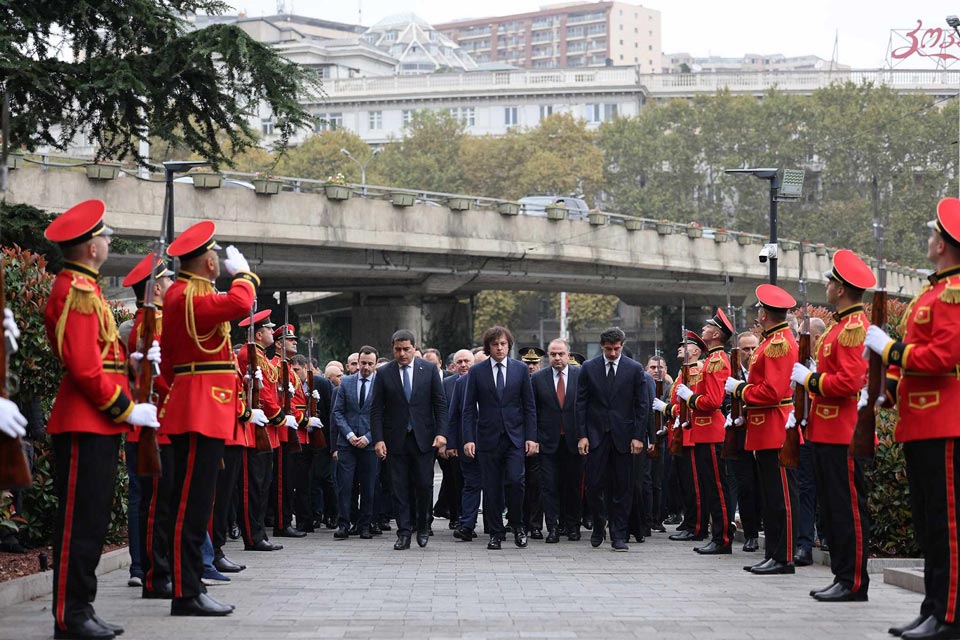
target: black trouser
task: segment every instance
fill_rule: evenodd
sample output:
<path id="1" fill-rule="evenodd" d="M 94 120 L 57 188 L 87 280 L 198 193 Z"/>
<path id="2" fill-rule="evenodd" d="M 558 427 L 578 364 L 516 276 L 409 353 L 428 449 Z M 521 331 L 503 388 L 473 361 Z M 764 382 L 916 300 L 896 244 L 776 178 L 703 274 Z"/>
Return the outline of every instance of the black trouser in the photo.
<path id="1" fill-rule="evenodd" d="M 515 445 L 505 432 L 500 434 L 496 449 L 484 450 L 479 456 L 485 529 L 489 534 L 504 538 L 506 534 L 502 515 L 506 499 L 509 523 L 515 534 L 522 531 L 522 510 L 525 480 L 524 449 Z"/>
<path id="2" fill-rule="evenodd" d="M 439 457 L 438 462 L 442 472 L 442 480 L 434 509 L 435 513 L 441 517 L 447 517 L 452 521 L 458 521 L 460 514 L 460 498 L 463 485 L 463 480 L 458 457 L 446 458 Z"/>
<path id="3" fill-rule="evenodd" d="M 867 570 L 870 523 L 864 484 L 863 461 L 848 456 L 848 445 L 812 443 L 807 444 L 811 450 L 819 502 L 830 547 L 831 568 L 836 580 L 855 593 L 866 593 L 869 586 L 869 576 Z"/>
<path id="4" fill-rule="evenodd" d="M 170 436 L 174 454 L 174 484 L 171 503 L 174 510 L 170 535 L 174 598 L 191 598 L 207 591 L 201 582 L 204 566 L 201 549 L 207 534 L 207 527 L 211 517 L 217 476 L 224 451 L 224 440 L 212 438 L 194 432 Z"/>
<path id="5" fill-rule="evenodd" d="M 583 472 L 583 457 L 578 454 L 570 452 L 565 441 L 566 436 L 562 435 L 556 452 L 552 454 L 540 454 L 541 462 L 541 480 L 544 510 L 547 530 L 555 530 L 561 521 L 567 534 L 573 533 L 579 530 L 581 525 L 581 495 Z"/>
<path id="6" fill-rule="evenodd" d="M 647 526 L 651 528 L 660 524 L 665 518 L 662 499 L 664 495 L 663 488 L 663 480 L 665 459 L 668 454 L 665 450 L 660 449 L 656 458 L 651 459 L 649 463 L 650 468 L 651 492 L 651 504 Z"/>
<path id="7" fill-rule="evenodd" d="M 796 469 L 783 468 L 779 462 L 779 450 L 768 449 L 755 452 L 759 473 L 765 530 L 765 557 L 781 563 L 792 563 L 796 525 L 793 510 L 797 492 Z"/>
<path id="8" fill-rule="evenodd" d="M 97 587 L 97 579 L 95 573 L 109 525 L 115 486 L 120 437 L 83 433 L 63 433 L 52 436 L 55 470 L 54 487 L 59 501 L 54 533 L 53 613 L 57 627 L 64 631 L 67 625 L 75 625 L 92 616 Z"/>
<path id="9" fill-rule="evenodd" d="M 274 517 L 274 532 L 290 527 L 292 523 L 293 490 L 292 457 L 289 443 L 281 442 L 279 447 L 274 450 L 274 470 L 270 490 L 270 500 L 269 505 Z M 294 438 L 296 434 L 291 434 Z"/>
<path id="10" fill-rule="evenodd" d="M 245 546 L 251 547 L 262 541 L 266 540 L 265 521 L 267 498 L 270 483 L 273 460 L 272 452 L 260 452 L 252 448 L 244 448 L 241 473 L 241 481 L 242 491 L 238 505 L 238 520 Z"/>
<path id="11" fill-rule="evenodd" d="M 706 535 L 707 513 L 706 504 L 701 494 L 700 471 L 697 465 L 693 446 L 683 446 L 683 454 L 674 458 L 677 468 L 681 488 L 683 509 L 683 521 L 679 528 L 688 531 L 699 537 Z"/>
<path id="12" fill-rule="evenodd" d="M 759 483 L 759 473 L 756 459 L 751 451 L 739 451 L 736 458 L 729 461 L 733 465 L 737 488 L 737 507 L 739 511 L 741 525 L 746 538 L 758 538 L 761 518 L 761 505 Z"/>
<path id="13" fill-rule="evenodd" d="M 298 529 L 307 529 L 313 525 L 315 517 L 311 497 L 311 475 L 310 471 L 313 463 L 314 449 L 308 444 L 303 444 L 302 451 L 292 453 L 290 457 L 291 477 L 293 492 L 292 510 L 296 518 L 296 525 Z"/>
<path id="14" fill-rule="evenodd" d="M 932 615 L 942 622 L 953 624 L 958 622 L 957 614 L 960 607 L 960 586 L 957 581 L 960 570 L 960 542 L 958 537 L 956 496 L 960 490 L 957 470 L 960 466 L 960 449 L 955 438 L 912 441 L 904 444 L 914 525 L 924 559 L 924 575 L 925 595 L 921 607 L 921 615 Z M 832 538 L 827 538 L 832 550 L 834 543 Z"/>
<path id="15" fill-rule="evenodd" d="M 159 446 L 162 474 L 157 477 L 139 477 L 142 494 L 139 511 L 141 560 L 144 573 L 143 588 L 148 591 L 165 590 L 171 581 L 170 550 L 170 542 L 169 533 L 172 514 L 171 503 L 174 481 L 174 453 L 172 445 L 167 444 Z"/>
<path id="16" fill-rule="evenodd" d="M 630 452 L 622 453 L 616 450 L 611 433 L 605 433 L 596 447 L 590 449 L 586 462 L 586 490 L 594 520 L 594 527 L 604 527 L 603 514 L 608 514 L 611 540 L 626 542 L 628 534 L 628 520 L 632 497 L 633 456 Z M 603 505 L 605 496 L 607 505 Z"/>
<path id="17" fill-rule="evenodd" d="M 317 517 L 330 518 L 336 518 L 338 513 L 338 506 L 337 489 L 334 479 L 334 471 L 336 464 L 333 460 L 331 451 L 326 448 L 315 449 L 312 464 L 311 473 L 312 483 L 311 490 L 313 507 Z"/>
<path id="18" fill-rule="evenodd" d="M 633 462 L 632 480 L 633 484 L 631 505 L 628 520 L 628 533 L 634 535 L 637 540 L 649 534 L 646 514 L 650 499 L 648 494 L 649 484 L 649 461 L 645 452 L 641 454 L 632 456 Z"/>
<path id="19" fill-rule="evenodd" d="M 226 542 L 229 525 L 229 512 L 234 500 L 238 478 L 241 473 L 245 448 L 241 445 L 231 445 L 224 448 L 223 460 L 224 464 L 217 477 L 216 492 L 213 513 L 213 522 L 211 539 L 216 557 L 223 555 L 221 548 Z"/>
<path id="20" fill-rule="evenodd" d="M 808 551 L 812 549 L 816 538 L 817 485 L 811 443 L 805 443 L 799 446 L 799 466 L 797 470 L 798 492 L 795 508 L 795 517 L 797 524 L 796 550 L 804 549 Z"/>
<path id="21" fill-rule="evenodd" d="M 682 453 L 677 455 L 671 454 L 668 446 L 664 445 L 662 453 L 664 457 L 663 468 L 663 480 L 661 505 L 664 517 L 672 514 L 677 515 L 682 514 L 684 508 L 683 501 L 683 489 L 681 482 Z"/>
<path id="22" fill-rule="evenodd" d="M 525 457 L 523 516 L 523 525 L 526 531 L 542 530 L 544 525 L 544 509 L 541 482 L 541 455 Z"/>
<path id="23" fill-rule="evenodd" d="M 480 465 L 479 456 L 473 458 L 465 457 L 460 464 L 463 480 L 463 485 L 461 498 L 460 521 L 461 527 L 473 531 L 476 526 L 480 507 L 482 484 L 482 474 Z M 488 528 L 486 524 L 489 515 L 485 510 L 484 515 L 484 530 Z"/>
<path id="24" fill-rule="evenodd" d="M 418 533 L 427 531 L 432 503 L 434 450 L 432 448 L 426 452 L 421 452 L 415 438 L 414 433 L 411 431 L 406 434 L 402 451 L 390 453 L 390 466 L 391 479 L 396 505 L 398 536 L 409 536 L 415 524 Z M 416 508 L 415 518 L 411 519 L 411 508 Z M 410 485 L 414 485 L 415 495 L 410 495 Z"/>
<path id="25" fill-rule="evenodd" d="M 730 500 L 725 469 L 721 464 L 720 457 L 722 443 L 697 443 L 695 447 L 695 456 L 700 479 L 702 492 L 711 521 L 712 541 L 719 545 L 725 546 L 733 542 L 730 533 L 730 525 L 733 519 L 732 514 L 729 510 Z"/>

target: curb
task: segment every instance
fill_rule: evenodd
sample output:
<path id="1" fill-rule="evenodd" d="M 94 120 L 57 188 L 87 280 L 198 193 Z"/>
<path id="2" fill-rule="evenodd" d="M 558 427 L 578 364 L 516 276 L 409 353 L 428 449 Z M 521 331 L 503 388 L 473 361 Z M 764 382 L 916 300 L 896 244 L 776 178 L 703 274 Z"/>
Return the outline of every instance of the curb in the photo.
<path id="1" fill-rule="evenodd" d="M 925 594 L 924 575 L 922 566 L 910 568 L 900 568 L 892 567 L 884 569 L 883 574 L 883 579 L 884 583 L 896 586 L 921 594 Z"/>
<path id="2" fill-rule="evenodd" d="M 0 608 L 6 607 L 51 594 L 53 586 L 53 570 L 41 572 L 18 578 L 0 583 Z M 102 555 L 96 570 L 97 576 L 130 566 L 131 562 L 127 546 Z"/>

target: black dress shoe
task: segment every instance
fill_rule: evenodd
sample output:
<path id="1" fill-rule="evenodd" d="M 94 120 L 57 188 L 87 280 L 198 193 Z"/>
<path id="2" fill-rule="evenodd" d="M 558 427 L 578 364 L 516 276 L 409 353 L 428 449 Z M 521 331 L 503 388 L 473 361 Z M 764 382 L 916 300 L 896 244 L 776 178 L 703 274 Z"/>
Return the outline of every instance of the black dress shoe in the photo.
<path id="1" fill-rule="evenodd" d="M 358 536 L 360 532 L 358 524 L 353 524 L 348 530 L 348 534 L 351 536 Z"/>
<path id="2" fill-rule="evenodd" d="M 171 616 L 201 616 L 216 617 L 229 615 L 234 610 L 231 606 L 219 602 L 204 593 L 202 593 L 197 596 L 190 598 L 175 598 L 171 604 Z"/>
<path id="3" fill-rule="evenodd" d="M 746 538 L 745 542 L 742 548 L 743 552 L 756 552 L 759 548 L 758 538 Z"/>
<path id="4" fill-rule="evenodd" d="M 316 528 L 313 522 L 311 522 L 311 523 L 303 527 L 298 526 L 298 530 L 299 530 L 305 533 L 312 533 L 316 532 Z"/>
<path id="5" fill-rule="evenodd" d="M 840 583 L 836 583 L 831 587 L 814 595 L 815 599 L 822 602 L 842 602 L 865 601 L 869 599 L 866 591 L 854 592 Z"/>
<path id="6" fill-rule="evenodd" d="M 559 541 L 559 536 L 556 530 L 555 529 L 551 530 L 548 530 L 548 534 L 545 539 L 545 543 L 549 544 L 558 543 Z"/>
<path id="7" fill-rule="evenodd" d="M 115 637 L 116 634 L 108 628 L 101 625 L 91 618 L 87 618 L 83 620 L 67 623 L 65 629 L 61 629 L 55 624 L 54 639 L 107 640 Z"/>
<path id="8" fill-rule="evenodd" d="M 283 549 L 284 548 L 282 544 L 275 543 L 271 543 L 267 542 L 267 543 L 271 548 L 270 550 L 274 551 L 278 551 Z"/>
<path id="9" fill-rule="evenodd" d="M 895 636 L 900 636 L 905 632 L 913 630 L 923 624 L 926 620 L 933 616 L 926 616 L 922 614 L 910 622 L 897 627 L 892 627 L 888 629 L 888 633 Z"/>
<path id="10" fill-rule="evenodd" d="M 370 525 L 370 533 L 374 536 L 378 536 L 382 535 L 383 531 L 381 527 L 375 523 Z"/>
<path id="11" fill-rule="evenodd" d="M 611 544 L 612 550 L 616 552 L 625 552 L 629 551 L 629 548 L 625 541 L 619 540 L 613 540 Z"/>
<path id="12" fill-rule="evenodd" d="M 306 536 L 306 533 L 295 529 L 291 526 L 289 526 L 283 529 L 274 529 L 273 532 L 274 537 L 279 537 L 302 538 Z"/>
<path id="13" fill-rule="evenodd" d="M 558 535 L 565 535 L 566 533 L 566 529 L 565 525 L 561 524 L 558 523 L 556 530 Z"/>
<path id="14" fill-rule="evenodd" d="M 241 534 L 240 530 L 237 524 L 233 524 L 230 528 L 228 534 L 229 538 L 233 540 L 239 539 Z"/>
<path id="15" fill-rule="evenodd" d="M 417 537 L 417 542 L 418 546 L 422 548 L 426 547 L 429 541 L 429 533 L 425 531 L 423 532 L 418 532 Z"/>
<path id="16" fill-rule="evenodd" d="M 262 540 L 251 546 L 245 546 L 244 549 L 246 551 L 276 551 L 278 547 L 282 549 L 282 545 L 275 545 L 264 540 Z"/>
<path id="17" fill-rule="evenodd" d="M 592 520 L 588 519 L 584 519 L 582 522 L 582 526 L 583 528 L 588 530 L 592 530 L 593 526 L 593 524 Z"/>
<path id="18" fill-rule="evenodd" d="M 448 524 L 448 529 L 453 530 L 459 528 L 459 521 L 456 519 L 451 519 Z"/>
<path id="19" fill-rule="evenodd" d="M 494 534 L 490 536 L 489 543 L 488 541 L 487 548 L 489 550 L 501 550 L 501 542 L 499 536 Z"/>
<path id="20" fill-rule="evenodd" d="M 590 541 L 592 547 L 597 548 L 603 543 L 606 537 L 605 530 L 603 526 L 598 524 L 592 531 Z"/>
<path id="21" fill-rule="evenodd" d="M 373 535 L 371 531 L 369 526 L 364 526 L 360 528 L 360 533 L 359 535 L 360 539 L 372 539 Z"/>
<path id="22" fill-rule="evenodd" d="M 526 534 L 522 531 L 517 531 L 514 535 L 515 546 L 519 548 L 526 548 L 528 544 L 527 538 Z"/>
<path id="23" fill-rule="evenodd" d="M 637 543 L 644 543 L 645 541 L 645 536 L 643 535 L 636 535 L 634 536 L 635 538 Z M 629 537 L 628 540 L 629 542 Z"/>
<path id="24" fill-rule="evenodd" d="M 800 548 L 796 553 L 793 560 L 796 566 L 809 566 L 813 564 L 812 552 L 810 549 Z"/>
<path id="25" fill-rule="evenodd" d="M 663 533 L 666 532 L 666 528 L 661 524 L 657 524 L 652 527 L 651 528 L 652 531 L 657 532 Z"/>
<path id="26" fill-rule="evenodd" d="M 379 526 L 382 531 L 391 531 L 391 525 L 389 524 L 389 520 L 384 520 L 380 522 Z"/>
<path id="27" fill-rule="evenodd" d="M 676 525 L 682 523 L 682 518 L 677 514 L 669 514 L 667 518 L 663 521 L 663 525 Z"/>
<path id="28" fill-rule="evenodd" d="M 749 572 L 753 570 L 754 568 L 765 567 L 775 563 L 776 561 L 771 558 L 767 558 L 752 565 L 743 566 L 743 570 Z"/>
<path id="29" fill-rule="evenodd" d="M 399 535 L 397 540 L 394 546 L 394 550 L 405 550 L 410 548 L 410 544 L 411 538 L 409 535 Z"/>
<path id="30" fill-rule="evenodd" d="M 337 528 L 337 519 L 333 517 L 329 517 L 324 520 L 324 527 L 327 529 L 332 529 Z"/>
<path id="31" fill-rule="evenodd" d="M 818 593 L 825 592 L 833 587 L 838 583 L 834 582 L 825 587 L 818 589 L 814 589 L 810 590 L 809 595 L 814 598 Z"/>
<path id="32" fill-rule="evenodd" d="M 932 640 L 943 640 L 956 639 L 960 638 L 960 624 L 950 624 L 938 621 L 933 615 L 917 627 L 912 630 L 903 632 L 901 638 Z"/>
<path id="33" fill-rule="evenodd" d="M 567 534 L 568 541 L 579 541 L 581 538 L 581 533 L 579 530 L 575 530 Z"/>
<path id="34" fill-rule="evenodd" d="M 104 620 L 94 613 L 92 617 L 94 621 L 103 627 L 113 632 L 117 636 L 124 634 L 124 629 L 122 626 L 110 623 Z"/>
<path id="35" fill-rule="evenodd" d="M 349 533 L 346 527 L 339 527 L 333 534 L 334 539 L 340 540 L 344 540 L 349 538 Z"/>
<path id="36" fill-rule="evenodd" d="M 731 544 L 719 544 L 714 541 L 713 541 L 702 547 L 694 548 L 694 551 L 702 555 L 723 555 L 732 554 L 732 548 Z"/>
<path id="37" fill-rule="evenodd" d="M 468 542 L 477 537 L 477 535 L 473 529 L 460 528 L 455 530 L 453 534 L 454 538 L 463 541 Z"/>
<path id="38" fill-rule="evenodd" d="M 428 527 L 427 531 L 426 532 L 428 536 L 434 536 L 434 531 L 433 533 L 432 527 Z"/>
<path id="39" fill-rule="evenodd" d="M 537 540 L 543 539 L 543 534 L 541 529 L 532 529 L 529 533 L 529 538 Z"/>
<path id="40" fill-rule="evenodd" d="M 213 564 L 218 571 L 222 573 L 238 573 L 244 570 L 246 566 L 235 563 L 229 559 L 222 555 L 215 558 Z"/>
<path id="41" fill-rule="evenodd" d="M 669 535 L 668 539 L 672 541 L 691 541 L 697 538 L 691 531 L 684 530 L 677 533 Z"/>
<path id="42" fill-rule="evenodd" d="M 795 574 L 795 566 L 791 563 L 783 563 L 774 561 L 773 564 L 759 567 L 751 569 L 751 573 L 757 575 L 770 575 L 791 574 Z"/>
<path id="43" fill-rule="evenodd" d="M 173 592 L 171 583 L 167 582 L 156 586 L 154 589 L 148 589 L 144 587 L 141 594 L 142 599 L 166 599 L 168 600 L 173 598 Z"/>

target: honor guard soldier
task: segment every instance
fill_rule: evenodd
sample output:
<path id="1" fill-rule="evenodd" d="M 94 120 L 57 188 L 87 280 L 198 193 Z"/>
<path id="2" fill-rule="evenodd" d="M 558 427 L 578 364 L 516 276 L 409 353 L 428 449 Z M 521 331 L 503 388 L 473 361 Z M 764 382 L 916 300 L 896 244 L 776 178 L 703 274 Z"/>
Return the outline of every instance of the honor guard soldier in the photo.
<path id="1" fill-rule="evenodd" d="M 308 419 L 305 412 L 306 401 L 298 378 L 293 371 L 288 358 L 297 353 L 297 343 L 293 325 L 289 324 L 275 328 L 274 333 L 275 354 L 270 363 L 280 373 L 277 380 L 278 388 L 278 396 L 281 400 L 281 409 L 285 403 L 289 405 L 291 414 L 284 414 L 284 426 L 279 428 L 278 433 L 280 444 L 275 453 L 272 504 L 275 522 L 273 530 L 273 537 L 303 538 L 307 533 L 294 528 L 292 524 L 294 497 L 293 456 L 302 451 L 302 445 L 307 443 L 307 433 Z M 287 389 L 282 389 L 283 367 L 287 368 Z M 291 402 L 286 403 L 282 401 L 290 393 Z"/>
<path id="2" fill-rule="evenodd" d="M 754 353 L 749 370 L 749 383 L 729 376 L 725 384 L 726 391 L 744 402 L 747 423 L 746 450 L 754 452 L 758 465 L 763 505 L 763 518 L 767 542 L 764 561 L 744 568 L 754 574 L 763 575 L 796 573 L 793 561 L 793 528 L 792 505 L 796 497 L 796 472 L 780 466 L 779 452 L 784 442 L 788 420 L 793 402 L 791 383 L 792 368 L 798 357 L 798 345 L 786 321 L 787 312 L 796 306 L 796 301 L 789 293 L 772 284 L 762 284 L 756 288 L 759 309 L 758 320 L 763 329 L 763 339 Z"/>
<path id="3" fill-rule="evenodd" d="M 955 413 L 960 403 L 960 230 L 960 199 L 946 198 L 939 202 L 927 246 L 927 257 L 936 269 L 920 292 L 910 303 L 900 325 L 901 340 L 895 342 L 880 327 L 870 326 L 865 339 L 866 347 L 882 356 L 888 367 L 888 403 L 895 399 L 900 419 L 895 432 L 895 441 L 903 443 L 916 533 L 924 558 L 925 594 L 918 617 L 908 624 L 890 629 L 890 633 L 905 638 L 960 638 L 960 625 L 957 617 L 960 604 L 960 543 L 958 539 L 957 496 L 960 491 L 960 447 L 957 442 L 960 429 Z"/>
<path id="4" fill-rule="evenodd" d="M 218 295 L 213 283 L 220 274 L 219 247 L 214 239 L 215 223 L 203 220 L 187 229 L 169 245 L 168 254 L 181 260 L 177 280 L 166 293 L 163 344 L 169 357 L 163 364 L 164 376 L 174 381 L 161 411 L 162 433 L 170 437 L 174 453 L 173 518 L 171 536 L 173 590 L 172 615 L 223 616 L 232 612 L 234 607 L 219 602 L 207 595 L 201 581 L 204 566 L 201 551 L 211 517 L 217 475 L 224 452 L 224 441 L 233 434 L 240 400 L 236 391 L 236 371 L 230 338 L 230 322 L 248 313 L 255 299 L 259 278 L 250 271 L 247 261 L 235 247 L 227 247 L 224 265 L 234 280 L 226 294 Z"/>
<path id="5" fill-rule="evenodd" d="M 47 227 L 44 236 L 59 245 L 65 259 L 64 268 L 56 275 L 44 313 L 45 330 L 53 350 L 65 368 L 47 426 L 54 452 L 55 490 L 59 501 L 54 534 L 53 615 L 55 619 L 54 638 L 110 639 L 124 630 L 97 617 L 92 605 L 96 595 L 97 579 L 95 574 L 108 528 L 113 499 L 121 433 L 130 433 L 131 425 L 157 429 L 157 408 L 150 403 L 134 404 L 129 387 L 126 349 L 120 339 L 112 309 L 103 298 L 99 282 L 99 270 L 109 256 L 111 229 L 103 224 L 104 202 L 90 199 L 64 212 Z M 159 363 L 159 348 L 151 348 L 147 359 Z"/>
<path id="6" fill-rule="evenodd" d="M 703 555 L 730 554 L 732 550 L 731 515 L 728 508 L 730 501 L 725 469 L 721 469 L 720 454 L 725 435 L 725 418 L 721 410 L 726 396 L 724 385 L 731 372 L 730 360 L 724 350 L 725 343 L 733 334 L 733 326 L 722 310 L 718 309 L 714 317 L 708 320 L 702 330 L 700 337 L 706 348 L 706 357 L 696 384 L 690 387 L 681 383 L 676 385 L 676 394 L 679 400 L 687 404 L 690 411 L 691 426 L 689 430 L 694 446 L 694 458 L 706 509 L 700 512 L 711 516 L 711 543 L 693 550 Z"/>
<path id="7" fill-rule="evenodd" d="M 159 447 L 162 473 L 158 476 L 131 478 L 129 482 L 140 482 L 140 501 L 137 515 L 139 528 L 138 539 L 132 543 L 139 545 L 141 565 L 144 575 L 142 587 L 142 597 L 146 599 L 168 599 L 172 597 L 168 530 L 170 525 L 170 498 L 173 486 L 173 452 L 168 436 L 159 433 L 157 440 Z M 162 318 L 163 298 L 170 285 L 175 274 L 168 269 L 164 261 L 159 260 L 151 253 L 146 256 L 130 271 L 122 282 L 123 286 L 132 288 L 137 301 L 137 309 L 127 345 L 128 353 L 135 354 L 141 344 L 145 314 L 143 303 L 152 267 L 155 277 L 154 304 L 156 308 L 154 340 L 160 341 L 162 337 Z M 136 454 L 140 430 L 135 428 L 127 437 L 127 443 L 133 445 L 127 452 L 128 465 L 136 472 Z M 169 382 L 160 376 L 153 379 L 153 389 L 157 396 L 156 405 L 161 407 L 169 390 Z"/>
<path id="8" fill-rule="evenodd" d="M 832 584 L 811 594 L 816 600 L 828 602 L 867 600 L 869 577 L 867 572 L 868 542 L 870 528 L 862 460 L 848 456 L 848 449 L 857 421 L 857 396 L 865 381 L 867 362 L 863 358 L 863 344 L 869 325 L 862 302 L 863 293 L 876 285 L 876 278 L 870 267 L 851 251 L 842 248 L 834 254 L 832 271 L 825 273 L 827 302 L 837 309 L 833 322 L 815 347 L 816 372 L 797 362 L 793 366 L 792 380 L 812 394 L 806 437 L 812 449 L 818 499 L 830 548 L 831 569 L 835 577 Z"/>

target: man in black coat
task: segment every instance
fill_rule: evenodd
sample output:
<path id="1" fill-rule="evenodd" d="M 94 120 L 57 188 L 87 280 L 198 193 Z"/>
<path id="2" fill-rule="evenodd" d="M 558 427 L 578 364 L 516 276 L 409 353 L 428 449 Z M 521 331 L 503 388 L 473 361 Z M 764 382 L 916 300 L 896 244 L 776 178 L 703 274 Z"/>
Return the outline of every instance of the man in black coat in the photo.
<path id="1" fill-rule="evenodd" d="M 391 336 L 395 360 L 382 366 L 375 377 L 370 419 L 375 452 L 383 461 L 390 455 L 389 468 L 397 512 L 398 538 L 393 548 L 400 550 L 409 548 L 412 529 L 410 511 L 410 485 L 415 487 L 417 542 L 420 547 L 425 547 L 429 539 L 429 524 L 433 486 L 434 446 L 444 452 L 446 441 L 439 433 L 446 432 L 447 406 L 440 375 L 435 365 L 413 355 L 416 348 L 414 333 L 401 329 Z"/>
<path id="2" fill-rule="evenodd" d="M 615 326 L 600 335 L 602 354 L 585 362 L 581 369 L 576 400 L 576 424 L 579 453 L 587 457 L 586 466 L 587 495 L 594 518 L 591 544 L 598 548 L 605 538 L 604 523 L 602 517 L 604 492 L 609 495 L 608 509 L 612 547 L 616 551 L 627 551 L 628 517 L 631 504 L 633 465 L 632 456 L 643 453 L 651 404 L 646 374 L 639 363 L 622 355 L 625 333 Z"/>

